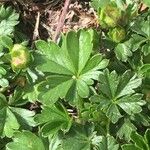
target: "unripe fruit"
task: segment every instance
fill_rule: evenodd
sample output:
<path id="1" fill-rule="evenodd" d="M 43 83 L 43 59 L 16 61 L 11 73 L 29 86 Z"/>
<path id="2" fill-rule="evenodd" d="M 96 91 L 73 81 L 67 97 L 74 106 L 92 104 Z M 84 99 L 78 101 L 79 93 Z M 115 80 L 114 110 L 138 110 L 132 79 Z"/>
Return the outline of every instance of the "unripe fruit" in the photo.
<path id="1" fill-rule="evenodd" d="M 29 50 L 24 46 L 20 44 L 15 44 L 11 50 L 10 52 L 11 58 L 11 65 L 13 70 L 16 71 L 23 69 L 26 69 L 27 68 L 31 58 Z"/>
<path id="2" fill-rule="evenodd" d="M 120 27 L 116 27 L 116 28 L 110 30 L 108 33 L 109 36 L 112 40 L 113 41 L 117 43 L 118 43 L 125 39 L 126 33 L 124 28 Z"/>

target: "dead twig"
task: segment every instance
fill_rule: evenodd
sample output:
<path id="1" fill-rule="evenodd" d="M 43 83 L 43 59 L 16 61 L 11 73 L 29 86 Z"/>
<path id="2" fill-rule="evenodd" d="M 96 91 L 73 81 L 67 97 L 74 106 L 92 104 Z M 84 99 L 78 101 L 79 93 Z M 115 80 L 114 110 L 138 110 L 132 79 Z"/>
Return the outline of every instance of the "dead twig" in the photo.
<path id="1" fill-rule="evenodd" d="M 39 38 L 39 31 L 38 30 L 39 30 L 39 24 L 40 24 L 40 12 L 39 11 L 37 12 L 36 23 L 35 23 L 35 28 L 34 27 L 33 38 L 32 38 L 32 41 L 34 41 L 37 40 Z M 33 42 L 32 42 L 33 43 Z"/>
<path id="2" fill-rule="evenodd" d="M 53 41 L 57 42 L 60 35 L 60 33 L 63 27 L 68 10 L 69 6 L 69 5 L 71 1 L 72 0 L 65 0 L 65 2 L 64 7 L 59 20 L 58 23 L 56 30 L 56 32 L 53 38 Z"/>

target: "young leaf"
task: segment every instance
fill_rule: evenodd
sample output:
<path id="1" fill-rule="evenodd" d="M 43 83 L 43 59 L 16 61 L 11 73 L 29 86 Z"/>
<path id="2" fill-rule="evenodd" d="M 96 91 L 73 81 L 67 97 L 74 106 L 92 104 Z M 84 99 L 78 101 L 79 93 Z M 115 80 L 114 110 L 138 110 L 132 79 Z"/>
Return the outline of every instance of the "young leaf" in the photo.
<path id="1" fill-rule="evenodd" d="M 63 38 L 62 46 L 60 47 L 52 42 L 48 43 L 40 40 L 36 42 L 36 46 L 40 54 L 35 55 L 35 63 L 37 63 L 37 69 L 45 73 L 49 73 L 52 75 L 47 76 L 46 80 L 43 81 L 39 86 L 38 91 L 40 92 L 39 96 L 39 100 L 46 105 L 55 103 L 59 98 L 64 98 L 69 101 L 76 100 L 78 96 L 86 99 L 89 95 L 89 85 L 93 84 L 92 79 L 97 80 L 101 69 L 105 68 L 108 64 L 108 60 L 102 59 L 102 55 L 96 55 L 91 58 L 92 48 L 92 42 L 91 37 L 88 31 L 81 30 L 76 33 L 72 31 L 65 36 Z"/>
<path id="2" fill-rule="evenodd" d="M 17 132 L 15 133 L 13 138 L 13 142 L 8 143 L 6 146 L 6 150 L 17 150 L 21 148 L 23 150 L 45 150 L 44 145 L 41 139 L 37 136 L 29 131 L 25 131 L 21 132 Z"/>
<path id="3" fill-rule="evenodd" d="M 141 106 L 145 104 L 145 102 L 141 100 L 143 95 L 141 94 L 135 93 L 134 89 L 135 89 L 141 85 L 141 79 L 136 77 L 136 75 L 132 76 L 129 71 L 125 72 L 122 76 L 118 76 L 116 72 L 114 71 L 110 73 L 108 70 L 105 70 L 105 71 L 101 73 L 99 78 L 100 84 L 99 91 L 99 95 L 96 95 L 91 97 L 91 101 L 99 103 L 99 107 L 106 115 L 111 121 L 112 123 L 116 123 L 122 116 L 119 109 L 122 108 L 123 111 L 130 115 L 141 112 L 142 110 Z"/>

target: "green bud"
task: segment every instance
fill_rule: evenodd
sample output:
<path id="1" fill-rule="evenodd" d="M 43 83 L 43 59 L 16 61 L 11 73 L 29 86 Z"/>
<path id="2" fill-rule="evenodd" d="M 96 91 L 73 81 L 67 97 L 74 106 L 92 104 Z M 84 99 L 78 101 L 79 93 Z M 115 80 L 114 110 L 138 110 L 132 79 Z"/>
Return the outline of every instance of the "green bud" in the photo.
<path id="1" fill-rule="evenodd" d="M 112 40 L 113 41 L 117 43 L 118 43 L 125 39 L 126 33 L 124 28 L 120 27 L 115 27 L 117 28 L 111 29 L 108 33 L 108 35 Z"/>
<path id="2" fill-rule="evenodd" d="M 122 12 L 121 11 L 117 6 L 115 3 L 111 3 L 109 4 L 100 10 L 99 15 L 99 19 L 100 25 L 104 28 L 112 27 L 116 27 L 122 16 Z"/>
<path id="3" fill-rule="evenodd" d="M 26 69 L 27 68 L 31 58 L 29 50 L 24 46 L 20 44 L 15 44 L 11 50 L 10 52 L 11 58 L 11 65 L 13 70 L 15 71 L 23 69 Z"/>

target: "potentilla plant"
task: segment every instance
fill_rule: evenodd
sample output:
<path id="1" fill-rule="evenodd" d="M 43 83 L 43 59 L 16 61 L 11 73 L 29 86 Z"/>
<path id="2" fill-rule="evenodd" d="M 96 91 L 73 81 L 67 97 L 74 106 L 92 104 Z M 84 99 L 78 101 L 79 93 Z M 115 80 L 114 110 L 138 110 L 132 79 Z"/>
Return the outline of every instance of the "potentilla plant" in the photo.
<path id="1" fill-rule="evenodd" d="M 19 21 L 19 15 L 10 7 L 0 6 L 0 104 L 0 149 L 5 150 L 16 150 L 20 149 L 27 150 L 150 150 L 150 75 L 150 62 L 149 58 L 150 52 L 149 38 L 150 32 L 149 16 L 150 12 L 148 7 L 143 13 L 139 11 L 140 5 L 144 3 L 140 1 L 134 2 L 130 0 L 105 0 L 93 0 L 92 5 L 97 12 L 101 34 L 94 29 L 81 29 L 78 31 L 71 31 L 62 35 L 60 43 L 56 43 L 52 41 L 39 40 L 35 41 L 35 47 L 32 49 L 26 40 L 22 38 L 20 44 L 16 38 L 14 33 Z M 149 1 L 144 1 L 149 7 Z"/>

